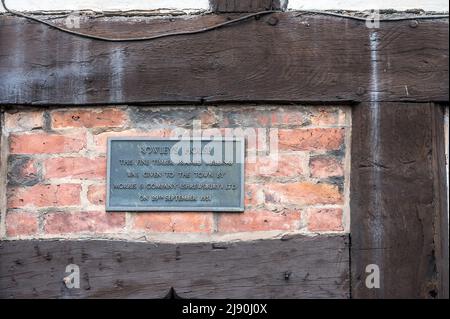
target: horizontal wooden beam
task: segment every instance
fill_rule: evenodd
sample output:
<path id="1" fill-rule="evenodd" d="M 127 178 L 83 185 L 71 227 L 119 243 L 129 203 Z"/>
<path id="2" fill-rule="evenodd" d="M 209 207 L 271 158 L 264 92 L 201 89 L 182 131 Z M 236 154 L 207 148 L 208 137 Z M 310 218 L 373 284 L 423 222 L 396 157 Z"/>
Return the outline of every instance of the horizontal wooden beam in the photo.
<path id="1" fill-rule="evenodd" d="M 0 242 L 0 298 L 164 298 L 172 288 L 180 298 L 349 298 L 349 253 L 347 236 L 331 236 L 305 237 L 301 236 L 279 239 L 244 242 L 208 244 L 163 244 L 108 241 L 6 241 Z M 63 282 L 67 265 L 74 264 L 79 266 L 81 278 L 80 289 L 68 289 Z"/>
<path id="2" fill-rule="evenodd" d="M 150 42 L 116 43 L 97 41 L 70 35 L 25 19 L 6 15 L 0 16 L 0 104 L 78 105 L 87 104 L 262 102 L 305 102 L 309 103 L 379 101 L 447 101 L 449 88 L 448 73 L 448 20 L 422 20 L 417 25 L 407 21 L 381 23 L 380 29 L 368 29 L 363 22 L 342 18 L 284 12 L 253 19 L 212 31 L 193 35 L 164 38 Z M 226 21 L 226 15 L 206 15 L 186 18 L 106 18 L 84 19 L 77 31 L 91 34 L 123 38 L 202 28 Z"/>

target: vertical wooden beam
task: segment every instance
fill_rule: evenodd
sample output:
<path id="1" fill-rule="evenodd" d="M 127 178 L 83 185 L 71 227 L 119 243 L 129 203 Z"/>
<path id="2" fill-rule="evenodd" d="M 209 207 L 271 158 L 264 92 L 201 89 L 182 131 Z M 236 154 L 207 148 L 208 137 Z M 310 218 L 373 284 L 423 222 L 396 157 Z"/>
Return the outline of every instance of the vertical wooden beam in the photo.
<path id="1" fill-rule="evenodd" d="M 449 240 L 448 207 L 447 196 L 448 192 L 446 179 L 447 173 L 446 166 L 445 145 L 446 142 L 444 125 L 445 107 L 441 105 L 436 105 L 433 109 L 433 121 L 432 125 L 433 139 L 433 152 L 434 192 L 435 200 L 436 204 L 435 209 L 435 234 L 436 256 L 436 260 L 438 276 L 439 297 L 449 299 Z"/>
<path id="2" fill-rule="evenodd" d="M 351 230 L 352 298 L 434 298 L 442 296 L 438 275 L 440 249 L 435 237 L 444 235 L 437 230 L 436 219 L 444 214 L 441 181 L 442 160 L 444 156 L 441 127 L 441 118 L 437 107 L 430 103 L 374 103 L 357 105 L 353 110 L 351 196 Z M 376 264 L 380 271 L 380 288 L 368 288 L 365 281 L 368 275 L 366 266 Z"/>
<path id="3" fill-rule="evenodd" d="M 210 0 L 210 7 L 212 11 L 217 13 L 236 12 L 255 12 L 269 10 L 284 10 L 287 8 L 288 0 Z"/>

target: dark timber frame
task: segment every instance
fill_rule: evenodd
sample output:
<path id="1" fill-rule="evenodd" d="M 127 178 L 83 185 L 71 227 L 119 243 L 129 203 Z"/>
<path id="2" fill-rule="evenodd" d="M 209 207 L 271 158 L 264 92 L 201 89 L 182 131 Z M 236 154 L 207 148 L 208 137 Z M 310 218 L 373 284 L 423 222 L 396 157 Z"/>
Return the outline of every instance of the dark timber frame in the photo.
<path id="1" fill-rule="evenodd" d="M 443 131 L 443 108 L 448 102 L 448 19 L 384 22 L 379 29 L 367 29 L 362 22 L 335 17 L 291 12 L 281 12 L 203 34 L 137 43 L 106 43 L 71 36 L 23 19 L 7 15 L 0 16 L 0 42 L 9 44 L 0 46 L 0 104 L 3 108 L 31 105 L 47 106 L 56 105 L 174 104 L 263 103 L 352 104 L 353 109 L 351 192 L 351 240 L 345 236 L 319 236 L 313 239 L 299 237 L 228 244 L 208 244 L 154 245 L 144 243 L 53 241 L 0 242 L 0 297 L 163 297 L 172 286 L 181 297 L 254 297 L 417 298 L 448 298 L 448 232 Z M 235 13 L 205 15 L 187 19 L 153 19 L 144 22 L 110 18 L 90 20 L 82 25 L 81 32 L 118 37 L 151 35 L 172 30 L 194 29 L 222 22 Z M 248 12 L 280 8 L 281 1 L 218 1 L 211 3 L 216 12 Z M 71 262 L 83 265 L 83 289 L 75 293 L 64 289 L 58 270 Z M 381 289 L 367 289 L 364 283 L 368 264 L 378 264 L 381 272 Z M 153 262 L 150 271 L 145 268 L 149 262 Z M 268 262 L 255 264 L 254 259 Z M 50 268 L 57 273 L 42 271 Z"/>

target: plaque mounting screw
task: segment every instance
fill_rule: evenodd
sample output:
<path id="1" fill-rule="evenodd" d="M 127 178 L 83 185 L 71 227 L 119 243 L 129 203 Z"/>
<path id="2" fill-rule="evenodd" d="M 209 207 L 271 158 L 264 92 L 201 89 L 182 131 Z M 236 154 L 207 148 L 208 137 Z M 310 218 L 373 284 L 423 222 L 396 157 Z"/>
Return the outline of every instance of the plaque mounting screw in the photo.
<path id="1" fill-rule="evenodd" d="M 289 280 L 292 273 L 293 272 L 287 271 L 284 273 L 284 278 L 287 282 Z"/>

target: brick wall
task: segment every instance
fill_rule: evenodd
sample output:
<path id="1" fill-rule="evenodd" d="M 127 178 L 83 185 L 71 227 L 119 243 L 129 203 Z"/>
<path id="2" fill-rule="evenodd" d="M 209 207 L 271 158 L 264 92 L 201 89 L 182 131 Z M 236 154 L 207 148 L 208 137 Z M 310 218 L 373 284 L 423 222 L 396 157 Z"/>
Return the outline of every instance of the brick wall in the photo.
<path id="1" fill-rule="evenodd" d="M 115 238 L 136 240 L 187 241 L 259 238 L 279 235 L 287 232 L 322 233 L 348 231 L 349 149 L 351 126 L 350 109 L 346 107 L 292 106 L 139 107 L 117 107 L 87 108 L 6 109 L 3 124 L 2 167 L 6 167 L 6 203 L 2 206 L 1 233 L 2 238 Z M 278 162 L 274 165 L 273 154 L 258 152 L 257 161 L 245 165 L 245 213 L 238 214 L 189 212 L 185 213 L 105 213 L 106 141 L 108 136 L 130 136 L 169 137 L 174 128 L 192 129 L 194 120 L 201 121 L 202 129 L 221 128 L 252 128 L 267 135 L 266 141 L 269 145 L 272 129 L 278 140 Z M 257 147 L 249 141 L 248 148 Z"/>

